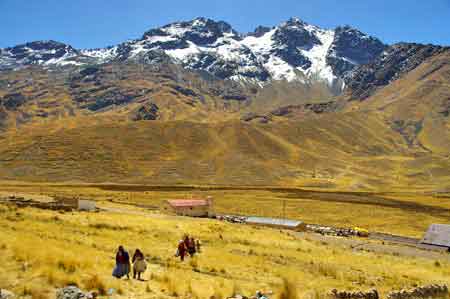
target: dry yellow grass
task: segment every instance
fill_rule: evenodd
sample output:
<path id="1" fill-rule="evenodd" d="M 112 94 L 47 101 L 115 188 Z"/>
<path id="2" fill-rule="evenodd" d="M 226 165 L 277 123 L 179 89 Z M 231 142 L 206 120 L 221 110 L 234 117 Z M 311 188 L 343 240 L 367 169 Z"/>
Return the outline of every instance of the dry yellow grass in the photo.
<path id="1" fill-rule="evenodd" d="M 46 198 L 43 195 L 72 197 L 76 196 L 94 199 L 103 202 L 112 202 L 137 205 L 142 207 L 159 208 L 165 200 L 180 198 L 205 198 L 210 196 L 214 199 L 215 211 L 221 214 L 255 215 L 259 216 L 282 217 L 301 220 L 307 223 L 312 223 L 345 227 L 363 227 L 373 231 L 397 234 L 420 238 L 431 223 L 447 223 L 450 218 L 450 207 L 449 194 L 403 193 L 386 193 L 332 192 L 306 191 L 295 189 L 264 189 L 237 187 L 211 188 L 213 187 L 194 188 L 175 186 L 158 187 L 122 185 L 76 185 L 26 184 L 14 185 L 2 184 L 1 189 L 6 194 L 14 194 L 27 193 Z"/>
<path id="2" fill-rule="evenodd" d="M 228 224 L 211 220 L 173 217 L 156 214 L 152 216 L 114 214 L 110 213 L 64 213 L 32 209 L 17 209 L 0 206 L 0 263 L 3 269 L 0 273 L 0 287 L 11 289 L 24 298 L 31 295 L 35 298 L 51 298 L 55 288 L 70 284 L 75 284 L 87 290 L 93 290 L 105 293 L 114 288 L 114 298 L 160 298 L 181 297 L 200 298 L 225 298 L 235 293 L 253 294 L 257 289 L 274 291 L 273 298 L 296 298 L 284 297 L 285 292 L 298 294 L 302 298 L 319 298 L 332 288 L 357 290 L 375 287 L 384 295 L 390 290 L 430 283 L 450 283 L 450 267 L 444 259 L 437 264 L 432 260 L 404 258 L 399 256 L 370 253 L 295 238 L 281 231 Z M 116 280 L 111 277 L 115 249 L 120 243 L 131 251 L 139 246 L 150 260 L 149 269 L 145 275 L 146 282 Z M 194 259 L 181 263 L 173 256 L 177 242 L 184 233 L 189 233 L 203 240 L 202 253 Z"/>

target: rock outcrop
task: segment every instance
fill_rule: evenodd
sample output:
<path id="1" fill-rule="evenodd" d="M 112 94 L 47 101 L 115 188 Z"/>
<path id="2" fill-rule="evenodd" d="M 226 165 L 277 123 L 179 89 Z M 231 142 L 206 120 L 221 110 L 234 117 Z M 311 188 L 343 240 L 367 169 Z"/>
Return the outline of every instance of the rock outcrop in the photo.
<path id="1" fill-rule="evenodd" d="M 97 295 L 96 293 L 86 293 L 81 290 L 77 287 L 73 286 L 67 286 L 69 287 L 62 288 L 56 291 L 56 299 L 94 299 L 98 296 Z"/>
<path id="2" fill-rule="evenodd" d="M 355 68 L 355 64 L 361 65 L 369 63 L 376 59 L 386 48 L 387 46 L 380 41 L 379 39 L 372 37 L 366 35 L 360 31 L 349 26 L 345 26 L 341 27 L 337 27 L 335 30 L 334 40 L 327 54 L 327 62 L 332 67 L 335 74 L 340 77 L 343 77 L 349 73 Z"/>
<path id="3" fill-rule="evenodd" d="M 159 107 L 155 104 L 150 102 L 141 106 L 136 112 L 133 118 L 133 120 L 137 121 L 144 120 L 154 120 L 158 119 L 159 115 L 158 113 L 159 109 Z"/>
<path id="4" fill-rule="evenodd" d="M 3 289 L 0 289 L 0 299 L 11 299 L 15 298 L 15 296 L 13 292 Z"/>
<path id="5" fill-rule="evenodd" d="M 409 72 L 414 69 L 427 59 L 446 50 L 450 49 L 443 47 L 431 45 L 426 45 L 410 43 L 400 43 L 389 47 L 377 58 L 373 61 L 357 68 L 348 76 L 345 79 L 347 90 L 353 99 L 358 100 L 362 100 L 370 96 L 379 88 L 387 85 L 393 81 L 398 79 L 404 74 Z"/>
<path id="6" fill-rule="evenodd" d="M 26 98 L 23 94 L 19 93 L 9 93 L 11 94 L 7 94 L 1 98 L 0 99 L 0 104 L 4 104 L 2 105 L 8 110 L 15 110 L 26 102 Z"/>

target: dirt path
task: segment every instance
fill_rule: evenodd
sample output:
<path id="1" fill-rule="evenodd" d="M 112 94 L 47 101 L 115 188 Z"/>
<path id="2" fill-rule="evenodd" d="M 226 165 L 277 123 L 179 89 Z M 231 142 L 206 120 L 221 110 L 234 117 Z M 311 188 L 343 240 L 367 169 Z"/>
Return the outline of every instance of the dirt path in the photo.
<path id="1" fill-rule="evenodd" d="M 418 248 L 416 245 L 398 244 L 391 242 L 370 240 L 370 239 L 338 237 L 306 232 L 289 232 L 294 236 L 298 238 L 306 239 L 323 243 L 324 245 L 329 244 L 336 246 L 340 246 L 355 251 L 360 251 L 362 250 L 375 253 L 388 254 L 399 256 L 424 258 L 434 260 L 443 260 L 450 261 L 450 254 L 445 251 L 445 249 L 440 249 L 435 248 L 432 250 L 425 248 Z"/>

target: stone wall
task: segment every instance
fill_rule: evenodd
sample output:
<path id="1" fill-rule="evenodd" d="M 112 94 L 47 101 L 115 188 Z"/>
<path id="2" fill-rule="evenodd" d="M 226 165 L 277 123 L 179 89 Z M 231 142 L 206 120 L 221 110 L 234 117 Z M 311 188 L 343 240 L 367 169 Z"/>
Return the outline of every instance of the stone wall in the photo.
<path id="1" fill-rule="evenodd" d="M 329 293 L 329 297 L 335 299 L 379 299 L 379 295 L 377 290 L 373 289 L 365 292 L 359 291 L 339 291 L 335 289 L 334 289 Z"/>
<path id="2" fill-rule="evenodd" d="M 430 285 L 426 286 L 419 287 L 407 290 L 393 291 L 388 294 L 387 299 L 413 299 L 420 298 L 418 299 L 427 298 L 444 298 L 448 297 L 448 287 L 445 285 Z"/>
<path id="3" fill-rule="evenodd" d="M 387 299 L 427 299 L 448 298 L 449 291 L 447 285 L 438 285 L 434 284 L 432 285 L 422 286 L 407 290 L 393 291 L 387 294 Z M 341 291 L 334 289 L 328 294 L 331 299 L 379 299 L 379 295 L 377 290 L 373 289 L 365 292 L 361 291 Z"/>

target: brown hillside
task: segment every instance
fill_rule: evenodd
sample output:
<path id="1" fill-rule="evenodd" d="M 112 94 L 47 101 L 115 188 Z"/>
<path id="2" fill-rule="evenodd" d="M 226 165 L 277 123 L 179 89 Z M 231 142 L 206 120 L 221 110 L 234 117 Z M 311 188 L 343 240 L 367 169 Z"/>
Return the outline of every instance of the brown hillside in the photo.
<path id="1" fill-rule="evenodd" d="M 214 79 L 202 74 L 189 72 L 172 65 L 142 67 L 132 64 L 117 65 L 112 64 L 78 70 L 66 69 L 53 73 L 36 68 L 0 74 L 1 117 L 4 132 L 0 136 L 0 179 L 48 182 L 110 182 L 152 184 L 274 185 L 353 190 L 415 190 L 440 191 L 450 187 L 449 60 L 449 50 L 432 57 L 364 100 L 349 100 L 344 97 L 333 98 L 319 86 L 296 86 L 292 84 L 277 83 L 262 89 Z"/>
<path id="2" fill-rule="evenodd" d="M 361 102 L 351 102 L 347 109 L 352 110 L 374 111 L 383 118 L 392 129 L 400 133 L 411 147 L 419 147 L 428 152 L 448 157 L 450 153 L 450 49 L 445 52 L 434 56 L 423 63 L 418 67 L 377 92 L 369 98 Z"/>
<path id="3" fill-rule="evenodd" d="M 151 184 L 209 184 L 232 185 L 279 185 L 317 187 L 336 189 L 401 189 L 406 187 L 427 190 L 440 188 L 450 181 L 450 161 L 426 153 L 410 149 L 402 136 L 389 128 L 377 115 L 348 113 L 324 116 L 318 119 L 260 125 L 237 122 L 209 123 L 144 121 L 131 123 L 97 124 L 91 123 L 89 118 L 76 120 L 77 125 L 73 127 L 67 121 L 59 121 L 46 125 L 36 125 L 2 135 L 0 142 L 1 179 L 10 180 L 68 182 L 113 182 Z M 435 172 L 434 180 L 430 180 L 428 171 Z"/>

